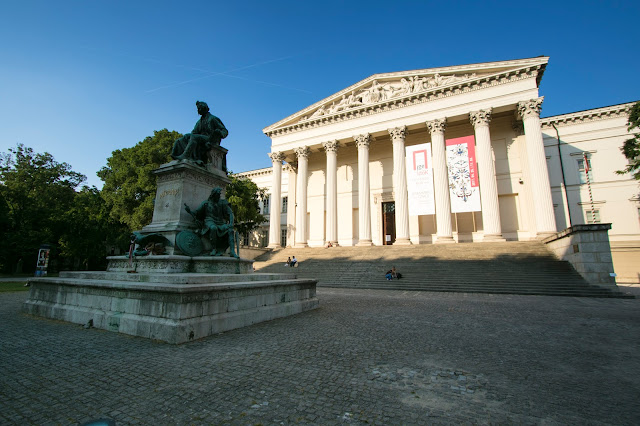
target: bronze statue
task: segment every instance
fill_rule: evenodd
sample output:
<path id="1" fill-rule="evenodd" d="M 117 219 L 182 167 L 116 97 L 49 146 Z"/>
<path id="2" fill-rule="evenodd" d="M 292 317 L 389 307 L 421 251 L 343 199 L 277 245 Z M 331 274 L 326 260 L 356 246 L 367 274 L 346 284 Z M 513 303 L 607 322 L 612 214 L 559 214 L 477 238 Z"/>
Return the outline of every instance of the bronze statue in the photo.
<path id="1" fill-rule="evenodd" d="M 223 256 L 229 247 L 231 257 L 239 257 L 235 250 L 234 238 L 235 234 L 233 229 L 234 223 L 234 216 L 229 204 L 226 200 L 221 199 L 221 188 L 214 188 L 211 192 L 208 200 L 206 200 L 193 212 L 186 203 L 185 210 L 194 217 L 200 229 L 200 234 L 204 236 L 207 232 L 213 248 L 210 254 L 214 256 Z"/>
<path id="2" fill-rule="evenodd" d="M 197 122 L 192 132 L 185 135 L 175 141 L 173 147 L 171 154 L 172 158 L 178 160 L 187 160 L 192 161 L 199 165 L 205 165 L 208 161 L 208 152 L 213 145 L 220 145 L 222 139 L 228 137 L 228 131 L 219 118 L 209 113 L 209 107 L 205 102 L 197 101 L 196 104 L 198 113 L 202 116 Z"/>

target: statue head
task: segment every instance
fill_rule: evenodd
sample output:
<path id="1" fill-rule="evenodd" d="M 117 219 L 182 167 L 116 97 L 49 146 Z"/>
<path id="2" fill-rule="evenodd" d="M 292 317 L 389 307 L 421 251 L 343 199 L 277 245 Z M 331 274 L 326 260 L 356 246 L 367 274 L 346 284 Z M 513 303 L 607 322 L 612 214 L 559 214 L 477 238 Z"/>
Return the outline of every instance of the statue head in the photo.
<path id="1" fill-rule="evenodd" d="M 210 194 L 209 199 L 216 201 L 220 200 L 222 188 L 217 187 L 213 189 L 212 190 Z"/>
<path id="2" fill-rule="evenodd" d="M 203 115 L 209 112 L 209 108 L 206 102 L 201 101 L 197 101 L 196 104 L 198 112 L 201 115 Z"/>

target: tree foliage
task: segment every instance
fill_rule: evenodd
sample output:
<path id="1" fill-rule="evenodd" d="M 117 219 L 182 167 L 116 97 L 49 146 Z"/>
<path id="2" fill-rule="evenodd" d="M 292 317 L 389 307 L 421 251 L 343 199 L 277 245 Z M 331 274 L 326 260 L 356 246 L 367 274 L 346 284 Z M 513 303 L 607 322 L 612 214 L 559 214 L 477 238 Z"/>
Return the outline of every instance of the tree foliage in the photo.
<path id="1" fill-rule="evenodd" d="M 635 133 L 632 138 L 625 141 L 621 149 L 624 155 L 629 161 L 628 165 L 622 170 L 616 172 L 619 174 L 631 173 L 636 180 L 640 180 L 640 133 Z M 627 128 L 629 132 L 640 131 L 640 101 L 638 101 L 631 108 L 627 124 L 629 124 Z"/>
<path id="2" fill-rule="evenodd" d="M 231 205 L 235 219 L 235 228 L 241 235 L 245 235 L 267 220 L 260 212 L 259 201 L 265 198 L 266 190 L 257 186 L 254 182 L 248 179 L 242 179 L 230 174 L 231 180 L 226 189 L 226 198 Z"/>
<path id="3" fill-rule="evenodd" d="M 46 243 L 55 245 L 63 231 L 68 225 L 65 221 L 65 214 L 73 204 L 76 193 L 74 189 L 86 180 L 85 176 L 72 170 L 69 164 L 56 162 L 50 153 L 35 153 L 32 149 L 21 144 L 17 146 L 0 155 L 0 220 L 4 233 L 0 247 L 0 260 L 3 270 L 10 272 L 19 259 L 22 258 L 25 266 L 29 268 L 36 263 L 37 252 L 41 244 Z M 52 255 L 56 254 L 55 246 Z"/>
<path id="4" fill-rule="evenodd" d="M 72 268 L 91 270 L 102 269 L 106 267 L 106 256 L 108 247 L 112 246 L 124 248 L 129 244 L 129 231 L 126 225 L 118 223 L 109 217 L 109 211 L 102 198 L 98 188 L 85 186 L 77 193 L 69 210 L 64 213 L 63 219 L 66 224 L 58 241 L 61 256 Z"/>
<path id="5" fill-rule="evenodd" d="M 162 164 L 171 161 L 170 153 L 174 141 L 183 135 L 177 132 L 163 129 L 137 143 L 134 147 L 113 151 L 112 155 L 107 161 L 107 165 L 99 171 L 98 175 L 104 183 L 101 194 L 109 209 L 111 218 L 128 226 L 131 231 L 140 229 L 151 222 L 153 211 L 153 202 L 156 191 L 156 176 L 151 172 Z"/>

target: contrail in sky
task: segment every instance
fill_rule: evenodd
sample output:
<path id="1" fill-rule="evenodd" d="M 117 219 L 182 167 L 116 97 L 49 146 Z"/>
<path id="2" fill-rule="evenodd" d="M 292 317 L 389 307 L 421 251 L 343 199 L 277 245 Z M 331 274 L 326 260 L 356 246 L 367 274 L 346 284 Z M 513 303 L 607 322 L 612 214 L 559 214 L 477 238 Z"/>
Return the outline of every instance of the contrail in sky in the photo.
<path id="1" fill-rule="evenodd" d="M 274 62 L 285 60 L 294 56 L 288 56 L 280 58 L 268 60 L 222 72 L 213 72 L 204 69 L 186 65 L 177 64 L 172 64 L 156 59 L 134 55 L 130 55 L 118 52 L 108 52 L 114 56 L 119 56 L 139 59 L 145 61 L 201 72 L 207 74 L 202 76 L 152 89 L 146 90 L 145 93 L 151 93 L 160 90 L 178 86 L 190 83 L 196 81 L 216 76 L 224 76 L 258 83 L 302 92 L 311 94 L 314 93 L 306 90 L 274 83 L 237 76 L 231 75 L 228 73 L 247 69 Z M 100 51 L 96 48 L 80 46 L 85 49 L 92 51 Z"/>
<path id="2" fill-rule="evenodd" d="M 230 75 L 229 73 L 247 69 L 291 58 L 291 56 L 264 61 L 222 72 L 213 72 L 206 75 L 175 83 L 148 90 L 145 93 L 150 93 L 155 91 L 183 85 L 192 82 L 212 77 L 221 75 L 229 77 L 252 81 L 264 84 L 296 90 L 308 93 L 312 93 L 311 92 L 301 89 L 294 88 L 272 83 Z M 184 67 L 199 71 L 208 72 L 201 69 L 189 67 Z"/>

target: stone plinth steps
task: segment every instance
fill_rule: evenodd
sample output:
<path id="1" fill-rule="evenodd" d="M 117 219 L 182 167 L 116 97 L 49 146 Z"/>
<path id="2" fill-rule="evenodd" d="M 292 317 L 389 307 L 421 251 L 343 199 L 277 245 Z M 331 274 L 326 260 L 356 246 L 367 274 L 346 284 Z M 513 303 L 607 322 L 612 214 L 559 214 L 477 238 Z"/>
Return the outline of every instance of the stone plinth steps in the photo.
<path id="1" fill-rule="evenodd" d="M 256 259 L 254 266 L 258 272 L 279 272 L 288 271 L 284 265 L 288 257 L 296 256 L 300 266 L 292 269 L 298 277 L 314 277 L 320 287 L 335 287 L 450 292 L 598 297 L 633 297 L 620 292 L 591 285 L 584 280 L 568 262 L 560 261 L 540 242 L 470 243 L 432 245 L 308 248 L 287 248 L 268 253 Z M 387 281 L 383 274 L 393 266 L 403 275 L 402 279 Z"/>
<path id="2" fill-rule="evenodd" d="M 295 314 L 318 307 L 319 302 L 316 296 L 316 280 L 304 278 L 296 279 L 294 274 L 242 273 L 132 273 L 112 272 L 61 272 L 59 277 L 29 279 L 30 295 L 22 307 L 25 313 L 177 344 L 199 339 L 221 332 Z M 239 262 L 234 259 L 227 258 L 228 263 Z"/>

